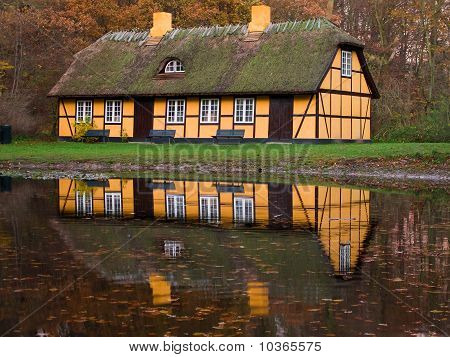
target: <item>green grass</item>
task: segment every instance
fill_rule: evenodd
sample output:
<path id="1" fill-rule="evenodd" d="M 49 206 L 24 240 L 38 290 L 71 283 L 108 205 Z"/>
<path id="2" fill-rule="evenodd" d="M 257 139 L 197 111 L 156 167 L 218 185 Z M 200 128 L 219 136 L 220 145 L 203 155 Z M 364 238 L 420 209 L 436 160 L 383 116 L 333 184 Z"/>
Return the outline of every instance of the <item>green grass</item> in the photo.
<path id="1" fill-rule="evenodd" d="M 72 161 L 83 162 L 130 163 L 184 162 L 189 163 L 216 163 L 234 161 L 238 162 L 247 161 L 269 162 L 286 161 L 294 163 L 302 162 L 309 164 L 320 162 L 334 162 L 344 159 L 360 159 L 377 158 L 381 159 L 412 158 L 421 159 L 425 162 L 433 161 L 439 163 L 447 160 L 450 153 L 450 143 L 386 143 L 364 144 L 285 145 L 273 144 L 251 144 L 224 146 L 205 144 L 186 144 L 164 145 L 130 144 L 119 143 L 93 144 L 58 142 L 44 142 L 20 141 L 10 145 L 0 145 L 0 161 L 46 163 L 63 163 Z"/>

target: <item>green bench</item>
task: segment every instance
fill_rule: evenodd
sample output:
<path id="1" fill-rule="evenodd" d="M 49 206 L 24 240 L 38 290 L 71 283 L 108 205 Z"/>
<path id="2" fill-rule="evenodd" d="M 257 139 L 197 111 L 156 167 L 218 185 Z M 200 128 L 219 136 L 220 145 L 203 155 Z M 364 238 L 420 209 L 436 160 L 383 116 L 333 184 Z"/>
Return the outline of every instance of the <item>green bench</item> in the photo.
<path id="1" fill-rule="evenodd" d="M 150 130 L 149 134 L 147 138 L 150 142 L 159 144 L 162 143 L 174 143 L 175 141 L 175 137 L 176 131 L 174 130 Z"/>
<path id="2" fill-rule="evenodd" d="M 219 129 L 216 134 L 217 135 L 213 136 L 215 143 L 220 144 L 240 144 L 244 138 L 245 132 L 244 130 L 223 130 Z"/>
<path id="3" fill-rule="evenodd" d="M 109 141 L 110 131 L 111 130 L 88 130 L 82 137 L 86 139 L 95 138 L 103 142 Z"/>

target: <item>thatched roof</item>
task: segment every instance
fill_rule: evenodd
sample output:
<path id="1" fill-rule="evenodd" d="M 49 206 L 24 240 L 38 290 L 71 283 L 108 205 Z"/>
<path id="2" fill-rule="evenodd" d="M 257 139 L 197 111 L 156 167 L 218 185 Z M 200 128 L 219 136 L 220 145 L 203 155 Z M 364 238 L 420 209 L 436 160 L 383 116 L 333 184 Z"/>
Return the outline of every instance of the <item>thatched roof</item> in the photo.
<path id="1" fill-rule="evenodd" d="M 363 44 L 325 19 L 315 20 L 288 22 L 270 25 L 258 41 L 250 42 L 242 41 L 247 35 L 247 25 L 232 25 L 224 27 L 204 27 L 188 29 L 176 29 L 166 34 L 157 46 L 147 46 L 148 32 L 140 32 L 134 31 L 109 33 L 76 55 L 74 61 L 68 70 L 51 91 L 49 96 L 107 96 L 150 95 L 154 96 L 173 95 L 293 93 L 315 92 L 339 45 L 348 44 L 362 49 Z M 183 62 L 186 72 L 185 77 L 166 79 L 155 78 L 161 65 L 168 58 L 178 58 Z"/>

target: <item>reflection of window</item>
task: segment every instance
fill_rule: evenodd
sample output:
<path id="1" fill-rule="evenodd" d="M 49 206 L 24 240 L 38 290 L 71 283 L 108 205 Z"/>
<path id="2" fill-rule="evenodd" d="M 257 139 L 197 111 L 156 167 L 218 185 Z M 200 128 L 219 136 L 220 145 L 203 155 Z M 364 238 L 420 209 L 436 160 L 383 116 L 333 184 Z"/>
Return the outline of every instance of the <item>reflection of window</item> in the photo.
<path id="1" fill-rule="evenodd" d="M 350 255 L 351 251 L 351 247 L 349 243 L 345 244 L 340 244 L 339 259 L 339 266 L 340 272 L 349 272 L 350 270 L 351 262 Z"/>
<path id="2" fill-rule="evenodd" d="M 181 251 L 183 250 L 183 246 L 182 242 L 176 241 L 164 241 L 164 253 L 167 257 L 171 257 L 173 258 L 181 256 Z"/>
<path id="3" fill-rule="evenodd" d="M 352 75 L 352 52 L 348 51 L 342 51 L 342 60 L 341 73 L 343 77 L 351 77 Z"/>
<path id="4" fill-rule="evenodd" d="M 234 199 L 234 217 L 236 222 L 245 223 L 253 223 L 254 221 L 254 205 L 253 198 L 246 198 L 238 197 Z"/>
<path id="5" fill-rule="evenodd" d="M 113 216 L 117 217 L 122 215 L 122 197 L 121 193 L 105 193 L 105 214 L 108 216 Z"/>
<path id="6" fill-rule="evenodd" d="M 215 221 L 217 222 L 219 219 L 219 206 L 218 197 L 201 197 L 200 200 L 200 217 L 202 220 Z"/>
<path id="7" fill-rule="evenodd" d="M 166 207 L 167 211 L 167 218 L 172 219 L 182 219 L 185 217 L 184 196 L 180 195 L 168 195 L 167 198 L 167 203 Z"/>
<path id="8" fill-rule="evenodd" d="M 92 211 L 93 211 L 92 207 L 93 203 L 92 198 L 92 193 L 90 192 L 81 192 L 77 191 L 76 194 L 76 212 L 78 216 L 87 216 L 92 215 Z"/>

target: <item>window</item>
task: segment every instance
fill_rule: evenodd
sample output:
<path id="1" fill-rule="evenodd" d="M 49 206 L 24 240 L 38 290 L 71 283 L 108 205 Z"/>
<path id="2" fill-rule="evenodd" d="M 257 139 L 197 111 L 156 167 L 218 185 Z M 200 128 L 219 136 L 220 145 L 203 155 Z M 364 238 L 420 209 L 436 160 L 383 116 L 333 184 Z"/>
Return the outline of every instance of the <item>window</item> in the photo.
<path id="1" fill-rule="evenodd" d="M 105 193 L 105 212 L 106 216 L 116 217 L 120 217 L 122 214 L 122 197 L 121 193 Z"/>
<path id="2" fill-rule="evenodd" d="M 92 211 L 93 211 L 92 207 L 93 203 L 92 198 L 92 192 L 83 192 L 77 191 L 76 194 L 76 210 L 77 216 L 83 217 L 92 215 Z"/>
<path id="3" fill-rule="evenodd" d="M 254 121 L 254 98 L 236 98 L 235 101 L 235 123 L 253 123 Z"/>
<path id="4" fill-rule="evenodd" d="M 234 216 L 235 222 L 244 223 L 253 223 L 254 221 L 254 205 L 253 198 L 246 198 L 238 197 L 234 199 Z"/>
<path id="5" fill-rule="evenodd" d="M 219 204 L 218 197 L 200 197 L 200 219 L 210 221 L 218 222 L 219 220 Z"/>
<path id="6" fill-rule="evenodd" d="M 184 73 L 185 71 L 183 64 L 178 60 L 172 60 L 168 62 L 165 67 L 165 73 Z"/>
<path id="7" fill-rule="evenodd" d="M 106 103 L 106 110 L 105 123 L 111 123 L 115 124 L 119 123 L 120 124 L 122 120 L 122 100 L 107 100 Z"/>
<path id="8" fill-rule="evenodd" d="M 77 101 L 76 122 L 77 123 L 91 123 L 92 119 L 92 101 L 88 100 L 79 100 L 81 101 Z"/>
<path id="9" fill-rule="evenodd" d="M 185 115 L 185 100 L 183 99 L 169 99 L 167 103 L 167 123 L 183 124 L 184 123 Z"/>
<path id="10" fill-rule="evenodd" d="M 352 52 L 350 51 L 342 51 L 342 58 L 341 75 L 344 77 L 351 77 L 352 75 Z"/>
<path id="11" fill-rule="evenodd" d="M 201 113 L 200 122 L 203 123 L 218 123 L 219 119 L 219 99 L 202 99 L 201 102 Z"/>
<path id="12" fill-rule="evenodd" d="M 185 217 L 185 211 L 184 196 L 180 195 L 167 195 L 166 204 L 166 210 L 167 218 L 170 219 L 184 219 Z"/>

